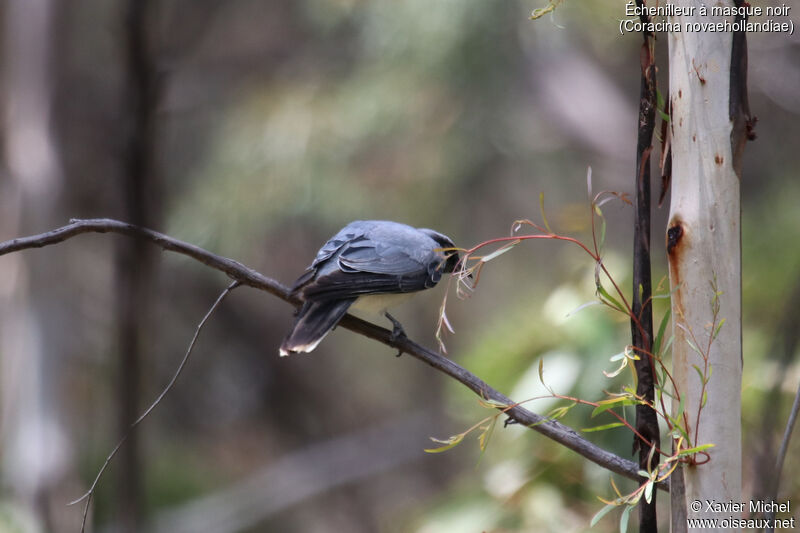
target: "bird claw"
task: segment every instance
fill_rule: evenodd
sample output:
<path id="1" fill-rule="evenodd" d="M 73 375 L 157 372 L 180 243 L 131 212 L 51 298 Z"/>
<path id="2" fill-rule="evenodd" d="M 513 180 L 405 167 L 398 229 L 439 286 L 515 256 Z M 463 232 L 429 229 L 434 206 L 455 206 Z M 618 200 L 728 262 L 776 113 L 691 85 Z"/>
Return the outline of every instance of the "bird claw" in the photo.
<path id="1" fill-rule="evenodd" d="M 400 341 L 406 340 L 407 336 L 401 324 L 391 315 L 388 312 L 384 312 L 385 316 L 392 322 L 393 326 L 392 332 L 390 336 L 390 341 L 393 343 Z"/>

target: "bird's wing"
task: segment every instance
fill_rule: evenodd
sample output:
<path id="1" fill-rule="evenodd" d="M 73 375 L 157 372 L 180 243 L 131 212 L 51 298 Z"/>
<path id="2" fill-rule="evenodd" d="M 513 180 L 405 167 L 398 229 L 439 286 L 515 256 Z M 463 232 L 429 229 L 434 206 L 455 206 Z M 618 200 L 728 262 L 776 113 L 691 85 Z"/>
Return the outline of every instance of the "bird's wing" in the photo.
<path id="1" fill-rule="evenodd" d="M 339 252 L 346 245 L 358 239 L 363 237 L 365 229 L 361 227 L 361 221 L 357 221 L 347 225 L 329 240 L 325 244 L 318 252 L 312 263 L 306 270 L 294 283 L 291 289 L 291 293 L 296 293 L 313 281 L 319 270 L 325 267 L 326 262 Z"/>
<path id="2" fill-rule="evenodd" d="M 440 265 L 445 257 L 437 251 L 439 245 L 427 235 L 411 227 L 394 223 L 383 223 L 368 227 L 362 227 L 345 235 L 347 241 L 339 242 L 347 227 L 324 246 L 317 257 L 327 256 L 312 266 L 315 271 L 301 289 L 304 298 L 310 300 L 347 298 L 364 294 L 408 292 L 417 291 L 434 286 L 441 278 Z"/>
<path id="3" fill-rule="evenodd" d="M 431 253 L 432 249 L 429 243 L 421 244 L 428 253 L 419 253 L 419 249 L 392 243 L 384 243 L 364 239 L 352 242 L 342 249 L 338 256 L 339 268 L 344 272 L 366 272 L 378 274 L 399 275 L 406 275 L 421 270 L 425 270 L 427 263 L 435 259 Z"/>
<path id="4" fill-rule="evenodd" d="M 394 293 L 412 292 L 421 290 L 430 286 L 426 275 L 404 276 L 396 276 L 363 272 L 347 272 L 337 271 L 320 277 L 302 288 L 303 299 L 310 301 L 319 301 L 333 299 L 342 299 L 371 294 Z"/>

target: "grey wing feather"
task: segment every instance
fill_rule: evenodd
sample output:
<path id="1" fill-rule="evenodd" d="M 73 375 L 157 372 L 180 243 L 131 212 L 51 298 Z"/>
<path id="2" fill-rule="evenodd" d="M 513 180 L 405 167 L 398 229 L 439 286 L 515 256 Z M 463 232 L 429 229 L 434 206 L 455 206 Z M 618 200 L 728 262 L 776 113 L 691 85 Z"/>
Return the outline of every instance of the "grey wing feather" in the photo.
<path id="1" fill-rule="evenodd" d="M 339 265 L 343 272 L 354 271 L 398 275 L 406 275 L 425 270 L 425 261 L 412 256 L 408 251 L 408 247 L 402 248 L 398 246 L 388 246 L 368 241 L 361 243 L 350 245 L 341 252 L 338 259 Z"/>
<path id="2" fill-rule="evenodd" d="M 343 248 L 339 255 L 339 264 L 345 272 L 349 269 L 366 272 L 401 275 L 411 274 L 418 271 L 424 271 L 429 263 L 438 260 L 434 250 L 437 246 L 436 242 L 425 233 L 404 224 L 386 221 L 372 224 Z"/>
<path id="3" fill-rule="evenodd" d="M 338 233 L 328 240 L 318 252 L 310 267 L 295 281 L 291 289 L 291 293 L 295 293 L 309 283 L 313 281 L 319 270 L 325 267 L 324 263 L 330 259 L 335 255 L 346 245 L 358 239 L 363 237 L 364 229 L 360 227 L 364 223 L 361 221 L 355 221 L 342 228 Z"/>
<path id="4" fill-rule="evenodd" d="M 427 234 L 407 225 L 385 221 L 357 221 L 348 225 L 327 242 L 318 253 L 312 265 L 296 283 L 294 290 L 301 290 L 305 299 L 315 300 L 350 297 L 362 294 L 418 291 L 435 285 L 441 277 L 439 269 L 443 256 L 434 252 L 440 246 Z"/>
<path id="5" fill-rule="evenodd" d="M 344 246 L 362 237 L 364 232 L 353 225 L 357 223 L 352 223 L 347 226 L 338 232 L 335 236 L 328 240 L 318 252 L 311 266 L 314 267 L 333 256 Z"/>

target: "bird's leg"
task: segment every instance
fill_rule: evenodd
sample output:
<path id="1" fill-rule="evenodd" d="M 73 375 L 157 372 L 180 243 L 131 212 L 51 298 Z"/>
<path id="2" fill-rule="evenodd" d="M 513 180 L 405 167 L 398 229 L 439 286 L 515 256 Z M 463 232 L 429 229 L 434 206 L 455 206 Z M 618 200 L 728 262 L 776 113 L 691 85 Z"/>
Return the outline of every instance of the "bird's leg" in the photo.
<path id="1" fill-rule="evenodd" d="M 304 301 L 302 305 L 295 308 L 294 311 L 293 315 L 295 318 L 299 315 L 300 315 L 302 311 L 306 310 L 309 304 L 309 303 Z"/>
<path id="2" fill-rule="evenodd" d="M 406 334 L 400 322 L 387 312 L 384 312 L 386 318 L 390 320 L 393 324 L 393 328 L 392 333 L 390 339 L 393 343 L 399 340 L 403 340 L 407 338 Z"/>

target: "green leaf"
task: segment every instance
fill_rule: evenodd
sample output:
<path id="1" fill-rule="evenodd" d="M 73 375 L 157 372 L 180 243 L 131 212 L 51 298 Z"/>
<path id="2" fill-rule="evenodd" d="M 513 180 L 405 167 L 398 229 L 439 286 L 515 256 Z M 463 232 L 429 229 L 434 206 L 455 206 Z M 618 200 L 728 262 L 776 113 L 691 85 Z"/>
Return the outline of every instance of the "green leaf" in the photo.
<path id="1" fill-rule="evenodd" d="M 661 390 L 665 389 L 667 385 L 666 380 L 666 367 L 663 365 L 661 365 L 656 367 L 656 386 L 657 390 Z"/>
<path id="2" fill-rule="evenodd" d="M 636 405 L 640 403 L 639 401 L 626 396 L 621 396 L 621 397 L 600 401 L 591 414 L 591 418 L 617 406 L 621 406 Z"/>
<path id="3" fill-rule="evenodd" d="M 538 373 L 540 381 L 544 386 L 545 384 L 543 377 L 543 358 L 540 358 L 538 368 Z"/>
<path id="4" fill-rule="evenodd" d="M 669 352 L 674 340 L 674 335 L 670 335 L 666 343 L 662 349 L 662 353 L 665 354 Z"/>
<path id="5" fill-rule="evenodd" d="M 671 311 L 672 310 L 668 309 L 663 316 L 660 324 L 658 330 L 657 334 L 654 341 L 653 352 L 654 354 L 658 355 L 661 353 L 661 349 L 667 325 L 669 323 L 671 316 Z"/>
<path id="6" fill-rule="evenodd" d="M 651 480 L 649 481 L 648 481 L 645 487 L 644 495 L 647 502 L 649 505 L 652 501 L 652 493 L 654 485 L 653 481 Z"/>
<path id="7" fill-rule="evenodd" d="M 600 236 L 599 241 L 599 248 L 602 249 L 605 241 L 606 233 L 606 226 L 607 226 L 605 218 L 601 216 Z"/>
<path id="8" fill-rule="evenodd" d="M 490 423 L 485 427 L 483 432 L 479 436 L 479 444 L 481 452 L 484 452 L 486 449 L 493 433 L 498 417 L 494 417 Z"/>
<path id="9" fill-rule="evenodd" d="M 676 438 L 683 437 L 688 443 L 689 438 L 687 433 L 681 424 L 680 420 L 677 419 L 670 416 L 670 420 L 673 426 L 672 430 L 671 435 Z"/>
<path id="10" fill-rule="evenodd" d="M 590 523 L 590 527 L 594 527 L 601 518 L 617 507 L 617 505 L 613 503 L 609 503 L 594 515 Z"/>
<path id="11" fill-rule="evenodd" d="M 707 390 L 705 390 L 704 389 L 701 403 L 701 407 L 705 407 L 705 406 L 707 402 Z"/>
<path id="12" fill-rule="evenodd" d="M 703 354 L 702 352 L 690 339 L 686 338 L 685 340 L 692 350 L 696 352 L 698 354 L 702 356 Z"/>
<path id="13" fill-rule="evenodd" d="M 716 339 L 719 334 L 720 330 L 724 324 L 726 320 L 724 317 L 723 319 L 721 319 L 715 330 L 713 334 L 713 339 Z"/>
<path id="14" fill-rule="evenodd" d="M 676 399 L 675 398 L 672 393 L 668 391 L 665 387 L 666 387 L 666 385 L 663 381 L 659 383 L 659 387 L 657 390 L 661 391 L 665 396 L 672 400 Z M 659 404 L 661 400 L 659 398 Z"/>
<path id="15" fill-rule="evenodd" d="M 540 18 L 546 14 L 551 13 L 555 10 L 557 6 L 562 0 L 551 0 L 551 2 L 546 6 L 542 8 L 537 8 L 533 10 L 529 18 L 531 20 L 535 20 Z"/>
<path id="16" fill-rule="evenodd" d="M 480 261 L 483 263 L 486 263 L 492 260 L 509 251 L 521 241 L 515 240 L 493 252 L 485 256 L 481 257 Z"/>
<path id="17" fill-rule="evenodd" d="M 691 366 L 695 369 L 699 376 L 701 383 L 705 383 L 705 377 L 702 370 L 700 369 L 698 365 L 694 364 Z"/>
<path id="18" fill-rule="evenodd" d="M 510 405 L 504 403 L 490 398 L 484 399 L 479 397 L 478 401 L 481 406 L 492 409 L 506 409 L 510 407 Z"/>
<path id="19" fill-rule="evenodd" d="M 694 454 L 705 450 L 711 448 L 716 445 L 712 443 L 707 443 L 709 444 L 705 444 L 686 449 L 680 451 L 678 454 L 679 457 L 682 456 Z"/>
<path id="20" fill-rule="evenodd" d="M 431 440 L 435 442 L 445 444 L 441 447 L 425 449 L 424 451 L 428 453 L 440 453 L 448 450 L 453 448 L 459 444 L 463 439 L 465 434 L 461 433 L 463 434 L 455 435 L 446 440 L 441 440 L 431 437 Z"/>
<path id="21" fill-rule="evenodd" d="M 683 415 L 685 408 L 685 396 L 681 396 L 681 397 L 677 414 L 675 416 L 676 419 L 678 419 Z"/>
<path id="22" fill-rule="evenodd" d="M 655 453 L 656 451 L 656 447 L 657 446 L 653 445 L 648 455 L 647 461 L 647 465 L 652 465 L 652 461 Z M 651 474 L 651 478 L 652 480 L 652 476 Z"/>
<path id="23" fill-rule="evenodd" d="M 616 422 L 607 424 L 604 425 L 596 426 L 588 428 L 584 428 L 580 431 L 585 432 L 592 432 L 601 431 L 618 427 L 625 426 L 625 424 L 621 422 Z"/>
<path id="24" fill-rule="evenodd" d="M 657 90 L 657 110 L 662 120 L 666 122 L 670 122 L 670 116 L 666 113 L 665 108 L 666 110 L 665 102 L 663 96 L 660 91 Z"/>
<path id="25" fill-rule="evenodd" d="M 557 407 L 551 410 L 547 415 L 548 419 L 553 420 L 557 420 L 564 417 L 569 411 L 571 409 L 578 403 L 572 402 L 571 404 L 564 406 Z"/>
<path id="26" fill-rule="evenodd" d="M 623 313 L 627 313 L 622 305 L 614 298 L 610 295 L 602 285 L 598 278 L 596 281 L 596 288 L 598 293 L 601 297 L 602 301 L 611 307 L 618 310 Z"/>
<path id="27" fill-rule="evenodd" d="M 629 519 L 631 513 L 634 507 L 629 505 L 624 509 L 622 514 L 620 518 L 620 530 L 619 528 L 620 533 L 626 533 Z"/>

